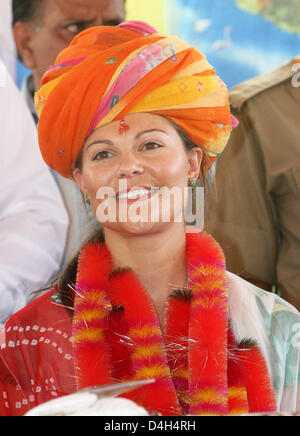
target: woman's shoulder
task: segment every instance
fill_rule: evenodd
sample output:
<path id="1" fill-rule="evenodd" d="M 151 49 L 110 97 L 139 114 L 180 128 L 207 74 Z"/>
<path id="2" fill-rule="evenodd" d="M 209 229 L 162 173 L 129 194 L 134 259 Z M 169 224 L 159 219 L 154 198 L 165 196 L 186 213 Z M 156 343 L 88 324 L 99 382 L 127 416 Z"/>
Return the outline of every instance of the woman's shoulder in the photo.
<path id="1" fill-rule="evenodd" d="M 23 328 L 29 330 L 40 325 L 48 328 L 59 320 L 66 319 L 66 310 L 60 298 L 60 293 L 57 287 L 54 287 L 53 289 L 43 294 L 31 302 L 19 311 L 10 317 L 4 325 L 3 330 L 7 333 L 21 329 L 23 332 Z"/>

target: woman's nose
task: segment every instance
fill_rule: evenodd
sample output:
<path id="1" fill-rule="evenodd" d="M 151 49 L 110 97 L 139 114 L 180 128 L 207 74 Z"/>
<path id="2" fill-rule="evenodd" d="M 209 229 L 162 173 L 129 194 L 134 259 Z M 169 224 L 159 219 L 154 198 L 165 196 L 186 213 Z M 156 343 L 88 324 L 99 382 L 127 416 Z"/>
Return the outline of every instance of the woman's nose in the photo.
<path id="1" fill-rule="evenodd" d="M 129 178 L 134 177 L 132 176 L 140 175 L 144 173 L 144 168 L 142 164 L 138 161 L 135 156 L 131 155 L 127 155 L 123 157 L 123 158 L 119 168 L 119 175 L 118 175 L 120 179 Z"/>

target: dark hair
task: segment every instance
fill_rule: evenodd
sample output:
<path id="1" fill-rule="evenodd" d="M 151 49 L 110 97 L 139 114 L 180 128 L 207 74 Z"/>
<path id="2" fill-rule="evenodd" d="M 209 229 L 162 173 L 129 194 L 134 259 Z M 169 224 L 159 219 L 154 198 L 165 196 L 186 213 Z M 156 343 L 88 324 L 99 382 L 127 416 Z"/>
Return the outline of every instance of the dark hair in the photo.
<path id="1" fill-rule="evenodd" d="M 34 21 L 37 18 L 38 10 L 41 4 L 44 0 L 13 0 L 12 4 L 13 20 L 12 24 L 15 25 L 18 21 L 30 23 Z"/>
<path id="2" fill-rule="evenodd" d="M 78 268 L 79 257 L 81 249 L 78 252 L 69 263 L 57 281 L 57 284 L 61 301 L 66 308 L 66 309 L 70 309 L 74 306 L 74 302 L 73 297 L 72 288 L 74 289 L 76 285 L 77 272 Z M 98 224 L 92 234 L 83 245 L 84 247 L 87 243 L 92 244 L 102 243 L 105 241 L 104 236 L 103 228 Z M 73 315 L 72 310 L 70 312 L 71 316 Z"/>

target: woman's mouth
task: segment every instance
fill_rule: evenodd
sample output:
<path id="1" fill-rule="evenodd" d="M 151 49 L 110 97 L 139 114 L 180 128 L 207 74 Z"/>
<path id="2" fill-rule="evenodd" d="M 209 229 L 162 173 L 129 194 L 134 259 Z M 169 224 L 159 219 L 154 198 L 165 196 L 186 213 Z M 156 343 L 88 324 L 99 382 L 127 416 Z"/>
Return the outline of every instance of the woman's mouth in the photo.
<path id="1" fill-rule="evenodd" d="M 138 186 L 140 187 L 134 187 L 124 191 L 118 192 L 116 195 L 116 199 L 120 201 L 121 202 L 128 202 L 143 201 L 149 199 L 156 193 L 159 191 L 159 188 L 153 187 L 144 187 Z"/>

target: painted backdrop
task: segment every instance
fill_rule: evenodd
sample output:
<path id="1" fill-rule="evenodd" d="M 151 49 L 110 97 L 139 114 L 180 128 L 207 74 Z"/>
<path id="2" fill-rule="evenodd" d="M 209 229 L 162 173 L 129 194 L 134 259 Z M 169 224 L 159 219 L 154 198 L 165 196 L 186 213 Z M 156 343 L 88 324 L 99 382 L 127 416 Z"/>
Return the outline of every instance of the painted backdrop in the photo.
<path id="1" fill-rule="evenodd" d="M 283 63 L 300 54 L 300 0 L 165 0 L 164 7 L 167 11 L 167 27 L 169 32 L 176 34 L 204 52 L 228 86 L 231 87 L 238 83 L 261 74 L 267 73 Z"/>

